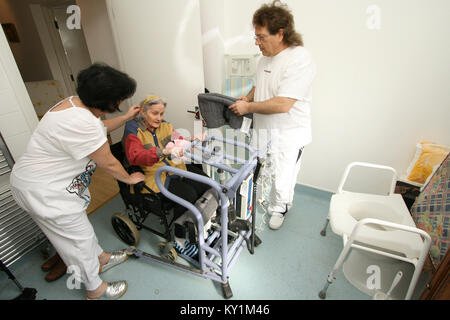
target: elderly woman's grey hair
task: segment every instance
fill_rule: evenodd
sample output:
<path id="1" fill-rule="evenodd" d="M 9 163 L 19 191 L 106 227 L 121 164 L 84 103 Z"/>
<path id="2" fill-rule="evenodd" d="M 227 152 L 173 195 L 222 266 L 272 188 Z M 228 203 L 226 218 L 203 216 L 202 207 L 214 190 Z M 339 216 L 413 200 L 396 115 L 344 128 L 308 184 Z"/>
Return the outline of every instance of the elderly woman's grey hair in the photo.
<path id="1" fill-rule="evenodd" d="M 151 95 L 144 100 L 139 104 L 145 113 L 148 109 L 150 107 L 153 105 L 158 104 L 163 104 L 166 108 L 167 104 L 167 103 L 164 98 L 155 95 Z"/>
<path id="2" fill-rule="evenodd" d="M 149 108 L 153 105 L 158 104 L 163 104 L 166 108 L 167 104 L 167 103 L 164 98 L 154 95 L 150 95 L 149 97 L 143 100 L 140 104 L 142 111 L 147 112 Z M 143 122 L 141 123 L 145 123 L 145 121 L 144 117 L 142 113 L 139 113 L 136 117 L 135 119 L 138 123 Z"/>

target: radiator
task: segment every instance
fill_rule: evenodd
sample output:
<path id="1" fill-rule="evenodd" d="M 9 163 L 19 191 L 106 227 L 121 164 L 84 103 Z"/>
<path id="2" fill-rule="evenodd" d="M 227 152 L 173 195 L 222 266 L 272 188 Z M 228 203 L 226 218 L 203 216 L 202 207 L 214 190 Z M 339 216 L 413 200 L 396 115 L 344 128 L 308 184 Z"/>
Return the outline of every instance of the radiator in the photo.
<path id="1" fill-rule="evenodd" d="M 14 161 L 3 139 L 0 133 L 0 259 L 7 267 L 20 259 L 25 255 L 48 240 L 40 229 L 28 214 L 28 213 L 18 206 L 12 196 L 9 180 L 11 171 Z"/>

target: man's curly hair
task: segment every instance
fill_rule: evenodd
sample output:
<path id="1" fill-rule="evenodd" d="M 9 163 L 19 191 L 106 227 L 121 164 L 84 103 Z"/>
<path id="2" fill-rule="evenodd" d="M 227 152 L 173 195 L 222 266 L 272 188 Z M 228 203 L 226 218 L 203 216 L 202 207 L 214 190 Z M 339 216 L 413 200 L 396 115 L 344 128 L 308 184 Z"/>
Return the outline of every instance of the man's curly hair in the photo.
<path id="1" fill-rule="evenodd" d="M 254 26 L 266 27 L 271 35 L 275 35 L 280 29 L 283 29 L 284 36 L 283 37 L 283 42 L 289 46 L 303 46 L 302 36 L 295 31 L 294 18 L 287 6 L 288 5 L 283 4 L 278 0 L 274 0 L 271 4 L 264 4 L 254 13 L 252 22 Z"/>

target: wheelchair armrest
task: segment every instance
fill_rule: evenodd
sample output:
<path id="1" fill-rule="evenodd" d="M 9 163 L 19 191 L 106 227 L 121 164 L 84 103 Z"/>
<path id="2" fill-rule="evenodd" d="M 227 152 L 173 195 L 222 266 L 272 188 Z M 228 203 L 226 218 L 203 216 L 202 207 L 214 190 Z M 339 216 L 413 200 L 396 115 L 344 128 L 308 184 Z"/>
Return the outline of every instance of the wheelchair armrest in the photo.
<path id="1" fill-rule="evenodd" d="M 134 185 L 134 189 L 136 193 L 142 193 L 142 190 L 145 189 L 152 195 L 158 198 L 159 198 L 159 195 L 156 193 L 146 185 L 144 181 L 143 181 Z M 127 172 L 130 174 L 137 172 L 144 174 L 144 172 L 142 168 L 138 166 L 131 166 L 127 168 Z"/>
<path id="2" fill-rule="evenodd" d="M 139 184 L 138 182 L 138 189 L 140 186 L 140 190 L 137 192 L 141 193 L 142 189 L 146 189 L 149 193 L 159 199 L 160 196 L 147 186 L 144 182 L 140 182 Z"/>

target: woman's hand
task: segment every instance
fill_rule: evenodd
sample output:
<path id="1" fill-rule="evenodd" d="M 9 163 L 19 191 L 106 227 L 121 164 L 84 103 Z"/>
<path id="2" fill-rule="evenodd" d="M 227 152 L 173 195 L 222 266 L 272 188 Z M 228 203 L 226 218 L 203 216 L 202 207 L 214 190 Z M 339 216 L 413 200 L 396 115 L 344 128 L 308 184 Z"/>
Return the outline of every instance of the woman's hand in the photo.
<path id="1" fill-rule="evenodd" d="M 119 161 L 113 156 L 111 152 L 109 143 L 105 142 L 101 147 L 89 155 L 89 158 L 96 162 L 98 166 L 102 168 L 109 174 L 118 180 L 128 184 L 135 184 L 145 180 L 145 176 L 139 172 L 134 173 L 130 175 L 123 167 Z"/>
<path id="2" fill-rule="evenodd" d="M 131 174 L 130 175 L 130 179 L 128 183 L 128 184 L 133 185 L 138 183 L 142 181 L 145 181 L 145 175 L 143 173 L 139 172 L 135 172 Z"/>
<path id="3" fill-rule="evenodd" d="M 116 117 L 109 119 L 102 120 L 104 124 L 107 128 L 107 132 L 109 133 L 115 130 L 124 124 L 128 121 L 134 119 L 140 111 L 141 108 L 139 106 L 135 105 L 130 108 L 126 113 Z"/>
<path id="4" fill-rule="evenodd" d="M 127 121 L 134 119 L 140 111 L 141 109 L 141 107 L 137 105 L 135 105 L 131 107 L 130 108 L 125 115 L 127 119 Z"/>

